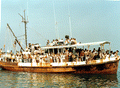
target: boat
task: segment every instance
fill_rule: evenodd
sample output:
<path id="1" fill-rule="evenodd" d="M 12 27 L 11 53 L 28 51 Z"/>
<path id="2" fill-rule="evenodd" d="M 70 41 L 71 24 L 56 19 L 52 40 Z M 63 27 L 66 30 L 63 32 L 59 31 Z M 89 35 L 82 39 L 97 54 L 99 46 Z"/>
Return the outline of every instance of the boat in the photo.
<path id="1" fill-rule="evenodd" d="M 49 61 L 49 62 L 42 61 L 44 62 L 38 62 L 34 61 L 30 62 L 15 62 L 5 61 L 1 60 L 0 63 L 0 67 L 3 69 L 13 71 L 18 71 L 22 72 L 20 71 L 27 72 L 48 72 L 52 73 L 57 72 L 57 73 L 61 72 L 59 73 L 68 72 L 84 74 L 116 74 L 117 72 L 118 67 L 119 63 L 119 57 L 117 56 L 118 57 L 113 57 L 109 58 L 99 59 L 91 61 L 79 61 L 77 57 L 77 60 L 71 62 L 71 61 L 66 62 L 66 61 L 64 62 L 65 57 L 61 57 L 60 59 L 62 60 L 53 62 Z M 84 43 L 74 45 L 70 45 L 56 46 L 50 46 L 42 47 L 40 48 L 44 50 L 48 50 L 49 52 L 50 48 L 52 50 L 58 49 L 57 50 L 61 49 L 62 52 L 62 49 L 75 47 L 78 46 L 85 46 L 96 45 L 100 44 L 98 45 L 110 44 L 110 42 L 104 41 L 101 42 Z M 42 54 L 39 56 L 43 59 L 47 59 L 46 58 L 50 57 L 49 59 L 53 56 L 48 55 L 48 51 L 47 54 Z M 26 53 L 30 53 L 28 52 L 23 52 Z M 42 52 L 40 53 L 44 53 L 46 52 Z"/>
<path id="2" fill-rule="evenodd" d="M 111 52 L 111 47 L 110 50 L 105 51 L 104 46 L 106 44 L 110 45 L 110 42 L 106 41 L 95 42 L 85 43 L 80 43 L 82 42 L 77 43 L 75 38 L 71 38 L 71 40 L 70 40 L 68 35 L 64 37 L 66 38 L 65 44 L 64 42 L 61 38 L 61 40 L 56 40 L 51 43 L 49 43 L 49 39 L 47 45 L 43 47 L 40 47 L 39 44 L 30 44 L 29 42 L 29 47 L 25 49 L 23 48 L 22 47 L 20 43 L 10 27 L 8 23 L 7 25 L 8 27 L 11 31 L 16 41 L 21 48 L 20 52 L 17 52 L 15 55 L 11 52 L 2 52 L 2 49 L 0 52 L 0 67 L 5 70 L 21 72 L 27 72 L 46 73 L 70 73 L 89 74 L 117 74 L 117 73 L 119 62 L 120 57 L 116 54 L 118 54 L 118 51 L 114 52 L 116 53 Z M 100 47 L 96 51 L 94 48 L 92 55 L 94 52 L 94 57 L 92 58 L 89 57 L 90 55 L 91 50 L 89 49 L 91 45 L 92 46 L 96 46 L 94 45 L 99 45 Z M 84 56 L 80 55 L 84 50 Z M 84 47 L 86 46 L 89 48 L 85 50 Z M 68 40 L 72 42 L 68 44 Z M 27 23 L 25 20 L 22 22 Z M 99 57 L 97 56 L 101 54 L 101 56 Z M 84 48 L 79 48 L 79 47 L 83 47 Z M 26 37 L 25 39 L 27 39 L 27 35 Z M 88 53 L 85 52 L 89 52 L 89 56 Z M 27 47 L 27 42 L 26 45 Z M 28 40 L 24 40 L 26 41 Z"/>

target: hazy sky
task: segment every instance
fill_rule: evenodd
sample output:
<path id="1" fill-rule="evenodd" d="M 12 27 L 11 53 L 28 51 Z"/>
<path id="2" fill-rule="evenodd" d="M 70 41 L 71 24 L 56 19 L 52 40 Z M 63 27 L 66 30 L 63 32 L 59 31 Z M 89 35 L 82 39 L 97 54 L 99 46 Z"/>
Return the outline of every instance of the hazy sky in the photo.
<path id="1" fill-rule="evenodd" d="M 110 41 L 112 49 L 115 50 L 117 49 L 120 50 L 120 3 L 119 1 L 105 0 L 1 0 L 1 32 L 0 47 L 3 48 L 3 45 L 9 46 L 13 44 L 14 43 L 10 41 L 14 41 L 13 36 L 9 33 L 9 29 L 7 27 L 7 23 L 8 23 L 14 32 L 18 39 L 23 39 L 24 37 L 25 36 L 19 37 L 18 36 L 24 35 L 24 24 L 21 22 L 22 20 L 21 16 L 17 13 L 20 13 L 23 17 L 24 13 L 23 10 L 26 10 L 26 14 L 28 17 L 29 22 L 27 25 L 28 42 L 35 43 L 40 43 L 43 47 L 46 43 L 47 39 L 51 41 L 59 37 L 65 39 L 65 34 L 70 35 L 70 21 L 71 23 L 72 37 L 76 38 L 78 42 L 83 42 L 81 43 L 89 42 L 106 41 Z M 26 46 L 23 44 L 25 44 L 23 40 L 19 40 L 21 41 L 23 46 Z M 69 21 L 69 17 L 70 15 L 70 19 Z M 57 23 L 57 24 L 54 23 L 58 22 Z"/>

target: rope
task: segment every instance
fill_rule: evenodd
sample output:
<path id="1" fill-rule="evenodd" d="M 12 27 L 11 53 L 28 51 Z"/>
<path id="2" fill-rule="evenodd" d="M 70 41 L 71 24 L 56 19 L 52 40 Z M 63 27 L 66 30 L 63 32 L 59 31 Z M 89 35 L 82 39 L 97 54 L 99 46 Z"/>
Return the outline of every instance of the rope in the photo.
<path id="1" fill-rule="evenodd" d="M 18 36 L 16 37 L 21 37 L 25 36 L 25 34 L 23 35 Z"/>
<path id="2" fill-rule="evenodd" d="M 24 38 L 22 39 L 17 39 L 20 40 L 26 40 Z"/>

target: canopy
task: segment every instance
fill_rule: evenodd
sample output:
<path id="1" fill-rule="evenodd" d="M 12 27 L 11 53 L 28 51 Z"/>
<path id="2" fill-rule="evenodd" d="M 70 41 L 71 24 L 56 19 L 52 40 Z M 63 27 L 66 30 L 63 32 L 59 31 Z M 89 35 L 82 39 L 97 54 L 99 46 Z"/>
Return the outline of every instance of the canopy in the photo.
<path id="1" fill-rule="evenodd" d="M 40 47 L 43 49 L 48 49 L 61 48 L 65 48 L 74 47 L 81 46 L 85 46 L 98 45 L 110 44 L 110 42 L 106 41 L 102 41 L 100 42 L 96 42 L 84 43 L 79 43 L 72 45 L 67 45 L 55 46 L 50 46 Z"/>

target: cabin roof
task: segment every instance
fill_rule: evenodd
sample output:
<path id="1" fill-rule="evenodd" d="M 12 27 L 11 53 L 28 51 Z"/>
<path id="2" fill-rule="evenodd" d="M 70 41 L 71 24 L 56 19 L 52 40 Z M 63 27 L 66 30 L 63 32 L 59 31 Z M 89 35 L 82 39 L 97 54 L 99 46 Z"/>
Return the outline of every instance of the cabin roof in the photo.
<path id="1" fill-rule="evenodd" d="M 81 46 L 85 46 L 98 45 L 110 44 L 110 42 L 106 41 L 99 41 L 101 42 L 96 42 L 84 43 L 79 43 L 72 45 L 67 45 L 55 46 L 50 46 L 40 47 L 43 49 L 47 49 L 60 48 L 65 48 L 74 47 Z"/>

